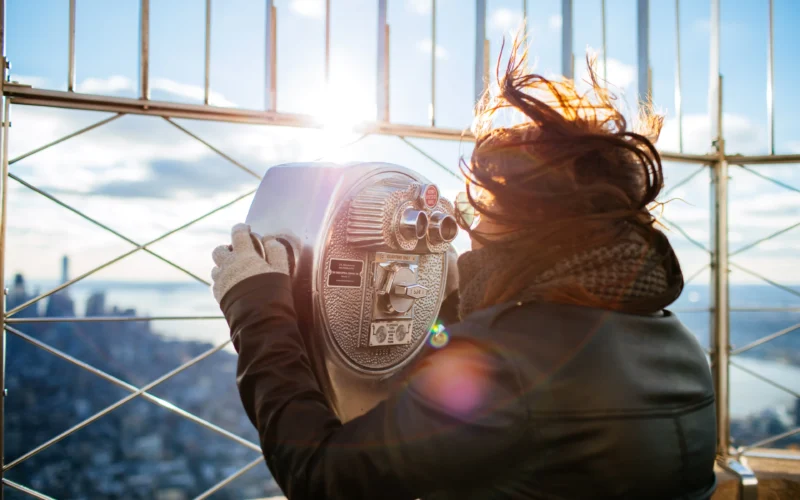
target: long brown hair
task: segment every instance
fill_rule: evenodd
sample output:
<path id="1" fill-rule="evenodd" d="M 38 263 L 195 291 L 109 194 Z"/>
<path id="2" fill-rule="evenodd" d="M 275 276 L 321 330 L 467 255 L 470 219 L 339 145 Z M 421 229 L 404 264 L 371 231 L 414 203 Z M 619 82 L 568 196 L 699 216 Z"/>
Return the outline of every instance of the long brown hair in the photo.
<path id="1" fill-rule="evenodd" d="M 665 236 L 654 227 L 655 219 L 649 210 L 664 185 L 661 160 L 655 145 L 664 118 L 654 113 L 649 105 L 642 106 L 636 130 L 630 130 L 627 121 L 615 103 L 617 97 L 601 84 L 594 69 L 594 60 L 587 56 L 588 90 L 582 93 L 573 81 L 549 79 L 527 71 L 527 52 L 519 38 L 515 38 L 504 74 L 497 66 L 497 89 L 487 89 L 477 106 L 473 132 L 477 140 L 470 162 L 461 161 L 461 169 L 467 180 L 469 201 L 476 211 L 503 229 L 502 235 L 481 233 L 480 227 L 469 230 L 471 237 L 486 245 L 501 244 L 511 251 L 503 273 L 494 277 L 487 290 L 483 307 L 512 299 L 534 279 L 564 259 L 582 250 L 605 246 L 635 234 L 663 254 L 670 273 L 680 275 L 680 269 Z M 576 283 L 543 291 L 546 300 L 604 307 Z M 645 308 L 657 309 L 677 298 L 684 281 L 680 280 L 659 303 Z M 499 122 L 510 112 L 522 117 L 522 122 L 513 126 Z"/>

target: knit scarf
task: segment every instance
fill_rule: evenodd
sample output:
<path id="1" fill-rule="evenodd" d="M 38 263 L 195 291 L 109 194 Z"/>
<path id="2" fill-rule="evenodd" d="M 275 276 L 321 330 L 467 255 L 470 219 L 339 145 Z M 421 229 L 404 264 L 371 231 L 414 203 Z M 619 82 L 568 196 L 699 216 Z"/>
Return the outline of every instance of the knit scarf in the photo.
<path id="1" fill-rule="evenodd" d="M 654 312 L 663 308 L 676 299 L 683 287 L 683 280 L 679 265 L 666 238 L 662 237 L 654 247 L 643 240 L 625 239 L 607 246 L 583 251 L 565 258 L 550 269 L 531 280 L 529 286 L 515 295 L 514 300 L 525 302 L 541 300 L 544 291 L 567 287 L 578 287 L 599 303 L 607 304 L 609 308 L 631 312 Z M 458 259 L 459 277 L 459 315 L 462 319 L 482 306 L 489 282 L 503 272 L 513 251 L 501 245 L 491 245 L 464 254 Z"/>

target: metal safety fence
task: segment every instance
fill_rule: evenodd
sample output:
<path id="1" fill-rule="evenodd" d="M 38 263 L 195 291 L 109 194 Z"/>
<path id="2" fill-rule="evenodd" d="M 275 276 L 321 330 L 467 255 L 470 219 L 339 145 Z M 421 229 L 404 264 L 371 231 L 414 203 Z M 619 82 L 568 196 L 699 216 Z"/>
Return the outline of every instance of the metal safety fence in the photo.
<path id="1" fill-rule="evenodd" d="M 250 110 L 210 106 L 210 52 L 212 0 L 205 1 L 204 105 L 150 100 L 150 0 L 140 0 L 138 99 L 76 93 L 75 27 L 77 0 L 69 0 L 68 86 L 66 91 L 46 90 L 9 81 L 5 45 L 6 1 L 0 3 L 2 71 L 2 167 L 0 195 L 0 282 L 7 282 L 6 256 L 9 183 L 17 183 L 134 247 L 96 266 L 4 312 L 0 360 L 0 386 L 5 387 L 5 359 L 14 354 L 6 351 L 6 335 L 11 335 L 125 390 L 129 394 L 17 457 L 3 456 L 4 397 L 0 397 L 0 450 L 3 485 L 36 498 L 51 498 L 28 485 L 20 484 L 6 477 L 6 473 L 138 397 L 207 429 L 251 451 L 260 453 L 259 445 L 153 394 L 155 388 L 229 345 L 228 339 L 146 384 L 137 386 L 83 361 L 20 330 L 21 325 L 53 322 L 120 322 L 218 320 L 220 315 L 122 317 L 116 316 L 26 318 L 19 312 L 139 252 L 148 254 L 207 287 L 209 282 L 178 262 L 159 253 L 153 246 L 254 194 L 252 189 L 154 238 L 141 241 L 113 228 L 9 169 L 13 164 L 130 115 L 145 115 L 168 123 L 256 181 L 262 177 L 254 170 L 175 120 L 187 119 L 321 129 L 325 125 L 313 116 L 282 112 L 277 109 L 277 10 L 272 0 L 266 0 L 265 39 L 265 110 Z M 682 141 L 680 33 L 678 29 L 675 88 L 679 135 L 678 151 L 661 153 L 664 160 L 686 165 L 688 173 L 668 187 L 665 197 L 703 174 L 710 177 L 711 244 L 700 242 L 679 224 L 664 218 L 671 231 L 708 255 L 708 263 L 685 276 L 688 284 L 709 270 L 711 295 L 709 307 L 695 310 L 711 314 L 709 351 L 717 396 L 718 451 L 723 457 L 764 456 L 800 460 L 800 455 L 773 454 L 765 447 L 800 432 L 800 426 L 756 442 L 731 446 L 729 378 L 731 366 L 799 399 L 799 392 L 738 363 L 736 357 L 757 347 L 800 331 L 800 322 L 742 346 L 730 347 L 731 312 L 765 311 L 761 308 L 730 308 L 728 272 L 734 269 L 800 298 L 800 292 L 736 261 L 736 257 L 799 227 L 800 221 L 729 251 L 729 176 L 733 168 L 800 195 L 799 188 L 753 167 L 778 164 L 800 164 L 800 155 L 776 155 L 774 135 L 772 0 L 769 4 L 770 14 L 767 97 L 769 156 L 727 155 L 722 127 L 722 78 L 720 74 L 720 0 L 711 0 L 710 115 L 712 135 L 708 154 L 685 154 Z M 469 132 L 437 127 L 436 85 L 437 1 L 431 0 L 431 91 L 428 126 L 397 124 L 389 119 L 389 31 L 387 0 L 377 0 L 377 8 L 376 119 L 353 126 L 358 139 L 338 147 L 346 147 L 373 135 L 392 135 L 458 179 L 459 175 L 409 139 L 470 140 Z M 15 157 L 9 157 L 9 130 L 12 110 L 20 105 L 110 112 L 114 114 Z M 475 0 L 474 96 L 482 94 L 489 80 L 489 43 L 486 37 L 486 0 Z M 637 0 L 637 66 L 639 95 L 650 95 L 649 0 Z M 562 0 L 562 75 L 574 76 L 572 0 Z M 197 496 L 206 499 L 263 462 L 260 456 Z M 325 0 L 324 74 L 327 82 L 331 72 L 330 41 L 331 0 Z M 606 1 L 601 0 L 603 57 L 606 53 Z M 781 312 L 798 312 L 798 307 L 768 309 Z M 528 1 L 519 5 L 524 17 L 528 17 Z M 680 1 L 674 0 L 676 20 L 680 18 Z"/>

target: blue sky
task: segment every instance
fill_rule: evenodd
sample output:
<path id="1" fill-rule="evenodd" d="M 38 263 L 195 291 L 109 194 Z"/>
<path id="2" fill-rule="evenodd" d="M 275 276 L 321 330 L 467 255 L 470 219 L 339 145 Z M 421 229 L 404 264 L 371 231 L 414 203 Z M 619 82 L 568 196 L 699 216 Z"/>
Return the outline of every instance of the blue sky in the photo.
<path id="1" fill-rule="evenodd" d="M 159 118 L 129 116 L 13 165 L 11 171 L 140 242 L 147 241 L 256 186 L 253 179 Z M 377 2 L 373 0 L 331 0 L 331 88 L 324 86 L 324 0 L 274 0 L 278 13 L 278 107 L 281 111 L 343 116 L 343 122 L 371 118 L 375 114 Z M 340 147 L 356 138 L 344 130 L 306 130 L 178 120 L 182 125 L 259 173 L 278 163 L 324 157 L 333 161 L 370 160 L 392 161 L 420 170 L 451 196 L 461 188 L 458 181 L 397 138 L 370 136 L 349 147 Z M 729 152 L 767 153 L 766 103 L 767 0 L 722 0 L 721 71 L 724 76 L 724 128 Z M 60 254 L 70 253 L 76 274 L 129 249 L 129 245 L 12 182 L 9 219 L 9 270 L 40 279 L 56 278 Z M 76 57 L 78 91 L 132 97 L 137 95 L 139 1 L 77 0 Z M 212 8 L 211 95 L 213 104 L 258 109 L 264 107 L 264 0 L 215 0 Z M 204 0 L 151 0 L 151 83 L 153 99 L 199 103 L 203 102 L 205 6 Z M 12 65 L 12 79 L 42 88 L 66 89 L 68 0 L 8 0 L 7 53 Z M 430 0 L 388 0 L 391 35 L 390 118 L 395 123 L 427 124 L 430 98 Z M 475 7 L 472 0 L 438 0 L 436 110 L 438 126 L 466 128 L 472 117 Z M 686 152 L 703 153 L 711 147 L 708 121 L 709 1 L 683 0 L 680 17 L 684 146 Z M 732 166 L 731 197 L 731 249 L 800 221 L 800 196 Z M 800 113 L 800 97 L 792 90 L 798 80 L 800 5 L 793 0 L 775 0 L 775 94 L 776 152 L 800 154 L 800 134 L 791 120 Z M 658 147 L 674 152 L 678 143 L 674 115 L 675 17 L 673 0 L 650 0 L 650 47 L 654 100 L 668 118 Z M 636 0 L 607 0 L 608 77 L 632 110 L 636 102 Z M 229 226 L 246 217 L 248 198 L 193 228 L 153 246 L 202 277 L 209 275 L 209 250 L 226 238 Z M 10 150 L 13 157 L 102 118 L 107 114 L 14 106 Z M 532 51 L 539 71 L 549 76 L 560 73 L 562 20 L 559 0 L 528 0 L 528 20 Z M 664 215 L 701 243 L 709 244 L 709 177 L 703 173 L 669 195 L 682 199 L 669 204 Z M 800 283 L 800 267 L 797 263 L 800 235 L 796 229 L 743 255 L 737 261 L 782 282 Z M 582 77 L 585 49 L 601 50 L 600 0 L 574 0 L 574 47 L 577 77 Z M 518 0 L 487 0 L 487 33 L 494 63 L 502 40 L 521 24 L 523 4 Z M 102 271 L 103 279 L 182 280 L 186 277 L 146 255 L 138 255 Z M 470 143 L 412 140 L 453 171 L 460 155 L 470 155 Z M 673 229 L 670 233 L 688 275 L 707 264 L 707 256 Z M 758 171 L 799 187 L 798 165 L 761 167 Z M 692 173 L 696 166 L 667 164 L 667 187 Z M 734 282 L 752 282 L 746 274 L 733 272 Z"/>

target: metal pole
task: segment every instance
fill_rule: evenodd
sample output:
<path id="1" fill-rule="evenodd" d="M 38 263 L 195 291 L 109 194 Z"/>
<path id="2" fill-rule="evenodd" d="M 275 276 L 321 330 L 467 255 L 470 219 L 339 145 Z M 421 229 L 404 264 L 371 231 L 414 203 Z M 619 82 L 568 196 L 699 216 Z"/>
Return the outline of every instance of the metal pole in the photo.
<path id="1" fill-rule="evenodd" d="M 209 105 L 210 87 L 210 64 L 211 42 L 211 0 L 206 0 L 205 21 L 205 65 L 204 69 L 205 73 L 204 86 L 204 104 Z"/>
<path id="2" fill-rule="evenodd" d="M 527 39 L 528 35 L 528 17 L 527 0 L 522 0 L 523 27 L 523 36 L 527 43 L 529 43 Z"/>
<path id="3" fill-rule="evenodd" d="M 601 17 L 602 39 L 602 49 L 603 71 L 603 76 L 604 84 L 607 88 L 607 40 L 606 17 L 606 4 L 605 0 L 601 0 Z"/>
<path id="4" fill-rule="evenodd" d="M 331 12 L 330 5 L 330 0 L 326 0 L 325 7 L 325 53 L 324 70 L 326 89 L 330 83 L 330 47 L 331 21 L 330 16 Z"/>
<path id="5" fill-rule="evenodd" d="M 378 29 L 377 66 L 376 91 L 376 98 L 377 118 L 379 122 L 387 122 L 389 113 L 388 106 L 388 61 L 389 57 L 388 46 L 388 40 L 389 34 L 387 20 L 387 0 L 378 0 L 378 21 L 377 25 Z"/>
<path id="6" fill-rule="evenodd" d="M 768 45 L 767 72 L 767 101 L 768 123 L 769 154 L 775 155 L 775 139 L 774 135 L 775 130 L 774 115 L 774 47 L 773 24 L 774 20 L 773 7 L 773 0 L 769 0 L 768 9 L 769 20 Z"/>
<path id="7" fill-rule="evenodd" d="M 713 298 L 714 302 L 712 321 L 712 363 L 716 396 L 717 426 L 717 450 L 720 455 L 727 456 L 729 452 L 729 360 L 730 353 L 729 332 L 728 261 L 728 228 L 727 221 L 728 163 L 722 156 L 712 169 L 712 188 L 714 217 L 712 279 Z M 720 140 L 720 153 L 724 154 L 724 141 Z"/>
<path id="8" fill-rule="evenodd" d="M 150 100 L 149 73 L 149 28 L 150 0 L 141 0 L 140 5 L 140 41 L 139 70 L 140 98 L 146 100 Z"/>
<path id="9" fill-rule="evenodd" d="M 6 389 L 5 385 L 6 353 L 6 305 L 7 290 L 5 286 L 5 257 L 6 235 L 7 204 L 8 162 L 8 146 L 9 98 L 2 95 L 2 134 L 1 155 L 2 171 L 0 175 L 0 288 L 2 292 L 2 331 L 0 331 L 0 482 L 4 481 L 5 455 L 4 441 L 5 429 L 5 405 Z M 5 56 L 5 38 L 6 34 L 5 23 L 6 1 L 0 0 L 0 65 L 0 85 L 4 85 L 8 77 L 8 62 Z M 0 484 L 0 500 L 4 498 L 4 488 Z"/>
<path id="10" fill-rule="evenodd" d="M 638 0 L 637 9 L 637 56 L 638 86 L 639 100 L 647 102 L 650 98 L 650 87 L 649 82 L 650 78 L 649 67 L 649 0 Z"/>
<path id="11" fill-rule="evenodd" d="M 10 118 L 10 100 L 4 96 L 3 101 L 2 128 L 2 172 L 0 192 L 0 285 L 2 289 L 2 302 L 3 328 L 0 334 L 0 481 L 3 477 L 4 459 L 4 439 L 5 423 L 4 403 L 6 395 L 5 379 L 6 359 L 6 334 L 5 327 L 7 290 L 5 286 L 5 257 L 7 229 L 8 161 L 8 145 Z M 3 498 L 2 488 L 0 488 L 0 500 Z M 4 81 L 6 72 L 4 68 L 2 72 Z"/>
<path id="12" fill-rule="evenodd" d="M 722 116 L 721 111 L 720 88 L 719 89 L 720 80 L 720 0 L 711 0 L 710 27 L 710 50 L 709 73 L 709 92 L 708 99 L 709 119 L 711 124 L 710 135 L 710 141 L 717 141 L 721 136 L 721 128 Z"/>
<path id="13" fill-rule="evenodd" d="M 572 0 L 562 0 L 562 72 L 564 77 L 569 79 L 573 78 L 574 69 L 573 54 L 572 12 Z"/>
<path id="14" fill-rule="evenodd" d="M 6 33 L 5 20 L 6 0 L 0 0 L 0 56 L 4 57 L 6 56 L 5 47 L 5 37 Z M 3 82 L 5 82 L 6 78 L 3 78 Z"/>
<path id="15" fill-rule="evenodd" d="M 709 107 L 713 144 L 716 150 L 717 157 L 712 170 L 713 247 L 712 260 L 712 305 L 713 309 L 711 330 L 713 342 L 712 349 L 712 364 L 716 397 L 717 427 L 717 453 L 724 458 L 729 455 L 730 440 L 729 423 L 729 364 L 730 348 L 729 344 L 728 247 L 728 212 L 727 208 L 728 184 L 728 165 L 725 153 L 725 145 L 723 132 L 722 85 L 722 77 L 719 72 L 720 58 L 720 0 L 711 0 L 710 33 L 710 62 Z"/>
<path id="16" fill-rule="evenodd" d="M 269 111 L 275 111 L 277 106 L 276 83 L 276 60 L 277 56 L 276 43 L 276 33 L 277 29 L 276 10 L 272 0 L 266 0 L 266 21 L 265 54 L 266 59 L 265 70 L 265 109 Z"/>
<path id="17" fill-rule="evenodd" d="M 475 65 L 474 86 L 475 100 L 478 101 L 481 97 L 484 91 L 486 83 L 485 77 L 488 67 L 485 60 L 486 34 L 486 26 L 485 22 L 486 16 L 486 0 L 476 0 L 475 49 Z"/>
<path id="18" fill-rule="evenodd" d="M 431 29 L 431 99 L 429 113 L 431 127 L 435 127 L 435 115 L 436 93 L 436 25 L 437 9 L 436 0 L 431 0 L 432 4 Z"/>
<path id="19" fill-rule="evenodd" d="M 68 50 L 68 91 L 74 91 L 75 89 L 76 78 L 75 65 L 75 37 L 76 15 L 76 0 L 69 0 L 69 30 L 68 37 L 69 35 Z"/>
<path id="20" fill-rule="evenodd" d="M 675 86 L 674 95 L 676 110 L 679 141 L 679 153 L 683 153 L 682 117 L 682 104 L 681 81 L 681 64 L 680 23 L 680 0 L 675 0 L 676 43 L 675 72 Z"/>

